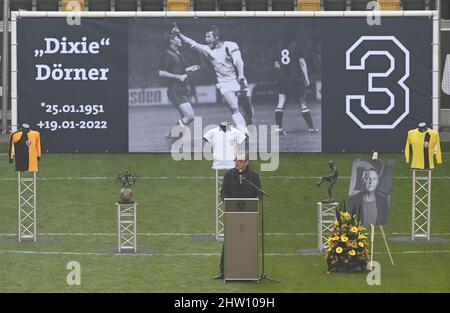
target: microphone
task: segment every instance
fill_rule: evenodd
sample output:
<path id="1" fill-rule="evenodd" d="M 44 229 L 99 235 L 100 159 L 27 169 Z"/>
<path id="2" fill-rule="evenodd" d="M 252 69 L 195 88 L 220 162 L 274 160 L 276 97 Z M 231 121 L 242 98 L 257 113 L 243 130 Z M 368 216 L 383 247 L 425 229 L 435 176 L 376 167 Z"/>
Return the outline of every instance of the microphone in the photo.
<path id="1" fill-rule="evenodd" d="M 239 177 L 239 183 L 242 184 L 243 178 L 242 174 L 240 174 Z"/>

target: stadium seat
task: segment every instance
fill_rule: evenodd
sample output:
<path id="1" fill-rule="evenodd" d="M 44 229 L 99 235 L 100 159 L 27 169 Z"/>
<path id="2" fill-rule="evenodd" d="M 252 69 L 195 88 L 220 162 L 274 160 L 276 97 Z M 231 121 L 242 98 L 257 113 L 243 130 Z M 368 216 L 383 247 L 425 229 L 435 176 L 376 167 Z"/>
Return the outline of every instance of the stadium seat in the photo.
<path id="1" fill-rule="evenodd" d="M 59 0 L 38 0 L 36 4 L 36 10 L 39 11 L 58 11 L 59 9 Z"/>
<path id="2" fill-rule="evenodd" d="M 194 0 L 194 11 L 215 11 L 216 9 L 216 0 Z"/>
<path id="3" fill-rule="evenodd" d="M 144 11 L 164 11 L 164 0 L 141 0 L 141 10 Z"/>
<path id="4" fill-rule="evenodd" d="M 425 0 L 403 0 L 403 10 L 425 10 Z"/>
<path id="5" fill-rule="evenodd" d="M 189 11 L 190 9 L 190 0 L 167 0 L 167 11 Z"/>
<path id="6" fill-rule="evenodd" d="M 90 0 L 88 3 L 88 7 L 89 11 L 110 11 L 111 9 L 111 4 L 109 0 L 98 0 L 94 1 Z"/>
<path id="7" fill-rule="evenodd" d="M 346 0 L 324 0 L 324 10 L 327 11 L 345 11 L 346 9 Z"/>
<path id="8" fill-rule="evenodd" d="M 10 3 L 10 11 L 18 11 L 19 9 L 22 10 L 26 10 L 31 11 L 33 6 L 32 5 L 32 0 L 11 0 Z"/>
<path id="9" fill-rule="evenodd" d="M 370 6 L 368 9 L 368 3 L 372 1 L 373 0 L 352 0 L 351 3 L 351 10 L 354 11 L 361 11 L 372 10 L 372 8 Z"/>
<path id="10" fill-rule="evenodd" d="M 74 10 L 83 11 L 85 10 L 85 0 L 62 0 L 61 3 L 62 12 L 63 11 L 70 11 Z"/>
<path id="11" fill-rule="evenodd" d="M 294 1 L 292 0 L 272 0 L 272 11 L 290 11 L 294 10 Z"/>
<path id="12" fill-rule="evenodd" d="M 385 11 L 396 11 L 400 10 L 400 0 L 378 0 L 380 6 L 380 10 Z"/>
<path id="13" fill-rule="evenodd" d="M 320 11 L 321 7 L 320 6 L 320 0 L 298 0 L 298 10 L 301 11 Z"/>
<path id="14" fill-rule="evenodd" d="M 268 0 L 246 0 L 246 10 L 249 11 L 268 11 Z"/>
<path id="15" fill-rule="evenodd" d="M 137 11 L 137 0 L 122 0 L 118 1 L 115 1 L 115 10 L 118 11 Z"/>
<path id="16" fill-rule="evenodd" d="M 219 10 L 222 11 L 242 11 L 242 1 L 240 0 L 219 0 Z"/>

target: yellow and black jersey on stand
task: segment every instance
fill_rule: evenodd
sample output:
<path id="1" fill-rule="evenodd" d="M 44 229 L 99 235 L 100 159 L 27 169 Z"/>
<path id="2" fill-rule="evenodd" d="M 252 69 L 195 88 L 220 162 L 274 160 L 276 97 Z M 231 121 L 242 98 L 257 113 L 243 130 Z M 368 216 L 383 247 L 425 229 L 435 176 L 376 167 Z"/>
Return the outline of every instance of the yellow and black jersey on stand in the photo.
<path id="1" fill-rule="evenodd" d="M 9 149 L 10 163 L 15 159 L 15 163 L 16 171 L 25 172 L 38 172 L 38 160 L 41 156 L 40 133 L 36 131 L 31 130 L 23 128 L 11 134 L 9 145 Z"/>
<path id="2" fill-rule="evenodd" d="M 442 164 L 442 159 L 440 143 L 439 133 L 427 127 L 426 131 L 422 132 L 418 129 L 414 129 L 409 131 L 405 148 L 404 153 L 405 153 L 406 163 L 409 163 L 410 157 L 410 145 L 412 148 L 412 157 L 411 168 L 416 169 L 434 169 L 434 153 L 436 148 L 436 160 L 438 164 Z M 426 141 L 429 144 L 425 144 Z"/>

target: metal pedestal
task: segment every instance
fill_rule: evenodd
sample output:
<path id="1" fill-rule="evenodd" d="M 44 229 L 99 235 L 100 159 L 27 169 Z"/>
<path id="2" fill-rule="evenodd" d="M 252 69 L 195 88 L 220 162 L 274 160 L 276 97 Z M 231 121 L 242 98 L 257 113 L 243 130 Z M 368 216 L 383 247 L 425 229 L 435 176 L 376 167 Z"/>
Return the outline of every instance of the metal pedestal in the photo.
<path id="1" fill-rule="evenodd" d="M 328 247 L 328 238 L 331 234 L 336 220 L 336 209 L 339 205 L 339 203 L 335 202 L 328 203 L 318 202 L 318 248 L 321 253 Z"/>
<path id="2" fill-rule="evenodd" d="M 431 228 L 431 170 L 420 170 L 414 169 L 412 179 L 412 227 L 411 238 L 412 240 L 419 239 L 425 239 L 430 240 Z"/>
<path id="3" fill-rule="evenodd" d="M 224 203 L 221 198 L 220 195 L 220 191 L 222 187 L 223 179 L 223 177 L 219 174 L 219 170 L 215 169 L 215 190 L 216 224 L 216 240 L 220 240 L 223 241 L 224 239 L 224 228 L 225 230 L 224 222 L 225 216 Z"/>
<path id="4" fill-rule="evenodd" d="M 18 176 L 18 242 L 27 241 L 31 241 L 36 242 L 37 238 L 36 225 L 36 172 L 33 172 L 33 177 L 23 177 L 25 176 L 22 172 L 17 172 Z"/>
<path id="5" fill-rule="evenodd" d="M 129 252 L 137 253 L 137 240 L 136 223 L 137 203 L 127 204 L 122 204 L 116 203 L 117 209 L 117 235 L 118 253 Z"/>

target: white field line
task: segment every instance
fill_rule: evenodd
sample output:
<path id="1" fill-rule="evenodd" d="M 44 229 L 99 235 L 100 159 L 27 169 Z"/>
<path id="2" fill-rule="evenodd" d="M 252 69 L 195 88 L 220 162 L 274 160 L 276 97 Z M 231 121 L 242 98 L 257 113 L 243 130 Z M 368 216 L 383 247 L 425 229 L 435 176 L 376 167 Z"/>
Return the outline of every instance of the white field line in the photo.
<path id="1" fill-rule="evenodd" d="M 0 254 L 20 254 L 43 255 L 65 255 L 88 256 L 128 256 L 137 257 L 142 256 L 146 257 L 151 256 L 176 257 L 197 257 L 195 256 L 203 257 L 220 256 L 220 253 L 166 253 L 144 254 L 140 253 L 132 254 L 102 253 L 86 252 L 53 251 L 48 251 L 6 250 L 0 250 Z M 411 251 L 392 252 L 392 254 L 402 255 L 415 254 L 445 254 L 450 253 L 450 250 L 432 250 L 426 251 L 415 250 Z M 265 256 L 276 256 L 288 257 L 295 256 L 304 256 L 321 255 L 317 253 L 302 254 L 296 253 L 265 253 Z M 382 254 L 387 254 L 387 252 L 378 252 L 377 255 Z"/>
<path id="2" fill-rule="evenodd" d="M 70 156 L 74 155 L 79 156 L 84 154 L 76 153 L 72 153 L 74 154 L 47 154 L 46 157 L 53 157 Z M 0 153 L 0 156 L 6 156 L 9 154 L 7 153 Z M 443 152 L 440 154 L 445 155 L 446 155 L 450 154 L 450 152 Z M 114 155 L 114 153 L 106 153 L 103 155 Z M 319 152 L 312 152 L 315 153 L 321 153 Z M 133 155 L 133 153 L 129 153 L 132 155 Z M 102 153 L 97 153 L 100 154 L 104 154 Z M 401 152 L 402 154 L 404 153 L 402 152 Z M 147 153 L 150 154 L 152 153 Z"/>
<path id="3" fill-rule="evenodd" d="M 174 236 L 172 237 L 187 236 L 215 236 L 215 233 L 137 233 L 138 236 L 159 237 L 167 236 L 169 237 Z M 117 233 L 38 233 L 37 236 L 72 236 L 76 237 L 77 236 L 117 236 Z M 271 236 L 317 236 L 317 233 L 267 233 L 264 235 Z M 0 233 L 0 237 L 17 236 L 17 234 L 11 233 Z"/>
<path id="4" fill-rule="evenodd" d="M 168 232 L 160 233 L 147 233 L 137 233 L 138 236 L 159 237 L 168 236 L 166 237 L 188 236 L 215 236 L 215 233 L 172 233 Z M 81 236 L 117 236 L 117 233 L 38 233 L 37 236 L 74 236 L 72 237 Z M 265 233 L 266 236 L 317 236 L 317 233 Z M 16 233 L 0 233 L 0 237 L 18 236 Z M 432 233 L 431 236 L 450 236 L 450 233 Z M 392 233 L 387 233 L 387 235 L 411 235 L 411 233 L 399 233 L 396 232 Z"/>
<path id="5" fill-rule="evenodd" d="M 167 176 L 145 176 L 141 177 L 138 177 L 138 179 L 143 180 L 212 180 L 216 178 L 213 176 L 175 176 L 171 177 Z M 112 181 L 116 179 L 115 177 L 97 176 L 93 176 L 91 177 L 88 176 L 84 177 L 38 177 L 37 179 L 40 181 L 51 181 L 74 180 L 80 180 L 85 181 L 92 180 L 110 180 Z M 262 176 L 262 179 L 275 179 L 273 180 L 281 179 L 302 180 L 306 180 L 319 179 L 319 176 Z M 1 177 L 0 181 L 15 181 L 18 179 L 15 177 Z M 433 176 L 432 179 L 440 179 L 445 180 L 450 179 L 450 176 Z M 412 176 L 398 176 L 393 178 L 402 180 L 407 179 L 412 179 Z M 339 179 L 350 179 L 350 176 L 340 176 Z"/>

